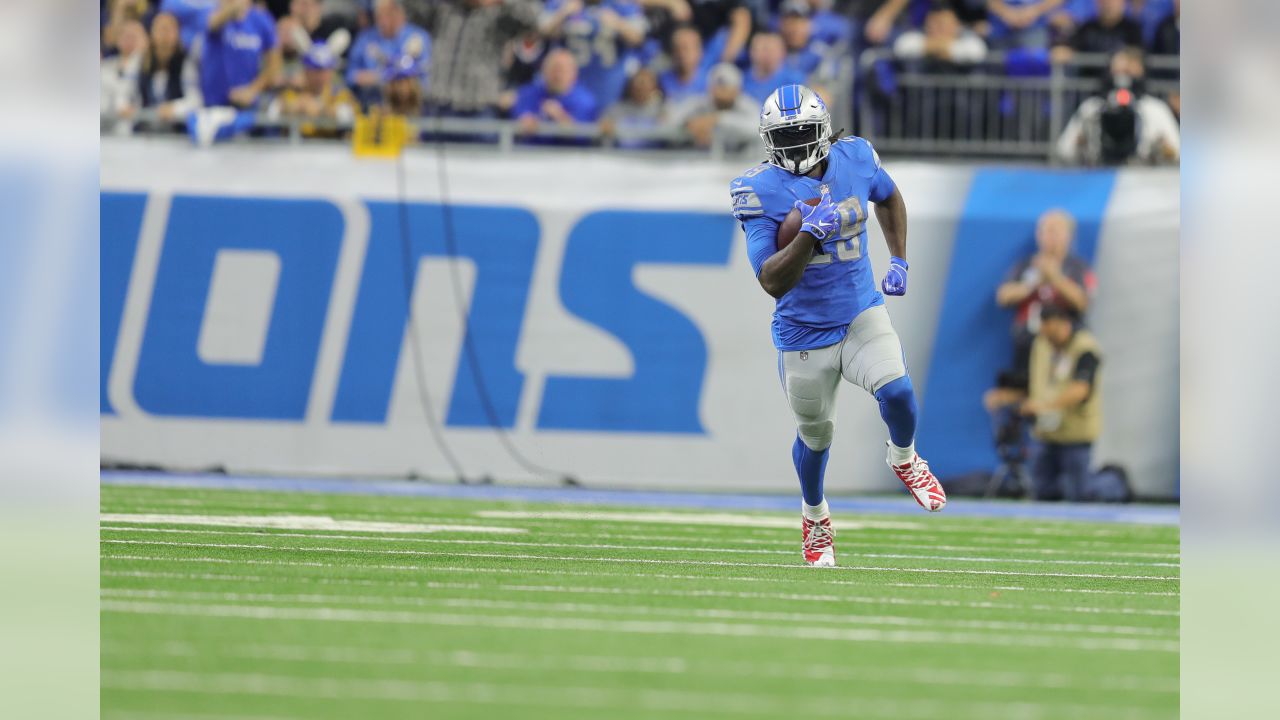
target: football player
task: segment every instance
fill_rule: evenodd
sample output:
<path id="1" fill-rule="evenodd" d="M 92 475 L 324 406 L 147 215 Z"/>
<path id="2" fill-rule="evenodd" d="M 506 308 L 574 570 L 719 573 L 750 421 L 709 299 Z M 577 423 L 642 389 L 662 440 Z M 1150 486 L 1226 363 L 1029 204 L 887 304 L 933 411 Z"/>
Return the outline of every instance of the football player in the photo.
<path id="1" fill-rule="evenodd" d="M 834 535 L 822 483 L 834 429 L 834 399 L 841 379 L 862 387 L 876 398 L 889 435 L 887 463 L 922 507 L 936 513 L 946 505 L 945 491 L 915 450 L 916 400 L 899 339 L 884 306 L 884 295 L 903 296 L 907 290 L 906 209 L 902 195 L 869 142 L 856 136 L 833 140 L 829 113 L 816 92 L 802 85 L 785 85 L 765 100 L 758 125 L 768 159 L 732 181 L 730 188 L 734 215 L 744 228 L 751 265 L 762 288 L 777 300 L 772 325 L 780 378 L 798 429 L 791 454 L 802 490 L 803 559 L 812 566 L 835 566 Z M 865 249 L 867 208 L 872 202 L 892 256 L 879 290 Z M 791 237 L 780 237 L 780 229 L 793 209 L 799 214 L 799 230 Z"/>

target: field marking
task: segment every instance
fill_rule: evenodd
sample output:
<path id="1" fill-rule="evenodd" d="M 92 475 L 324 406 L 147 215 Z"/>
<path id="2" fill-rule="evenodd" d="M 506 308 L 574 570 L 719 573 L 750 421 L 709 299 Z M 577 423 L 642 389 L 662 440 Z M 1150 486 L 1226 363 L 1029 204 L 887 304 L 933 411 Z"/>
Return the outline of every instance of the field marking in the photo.
<path id="1" fill-rule="evenodd" d="M 505 653 L 471 650 L 438 651 L 396 647 L 373 649 L 361 646 L 259 644 L 200 647 L 187 643 L 168 642 L 155 649 L 110 642 L 102 644 L 102 653 L 127 657 L 163 657 L 194 658 L 211 656 L 256 660 L 329 664 L 424 665 L 499 670 L 528 670 L 597 673 L 626 673 L 746 677 L 787 677 L 805 680 L 841 680 L 892 683 L 904 682 L 967 687 L 978 686 L 1033 689 L 1079 689 L 1178 694 L 1179 683 L 1160 676 L 1102 674 L 1030 673 L 1014 671 L 964 671 L 941 667 L 931 668 L 889 669 L 876 665 L 851 666 L 844 661 L 837 665 L 728 661 L 719 658 L 694 659 L 678 656 L 561 655 Z"/>
<path id="2" fill-rule="evenodd" d="M 383 570 L 421 574 L 425 570 L 441 572 L 600 577 L 636 577 L 635 572 L 611 573 L 565 569 L 531 568 L 523 569 L 497 567 L 366 564 L 355 566 L 345 563 L 310 561 L 161 556 L 123 555 L 103 555 L 102 560 L 121 560 L 172 563 L 240 564 L 287 567 L 337 568 L 347 570 Z M 891 587 L 921 589 L 931 589 L 1093 594 L 1152 597 L 1181 597 L 1177 591 L 1142 591 L 1084 588 L 1039 588 L 1011 585 L 997 585 L 991 586 L 932 583 L 891 582 L 885 583 L 853 581 L 822 577 L 822 585 L 845 585 L 863 587 Z M 752 576 L 697 575 L 658 573 L 644 573 L 643 577 L 714 582 L 795 583 L 796 578 L 773 578 Z"/>
<path id="3" fill-rule="evenodd" d="M 194 714 L 187 712 L 178 713 L 169 711 L 145 710 L 134 709 L 130 710 L 110 709 L 103 709 L 100 718 L 104 720 L 138 720 L 142 718 L 149 718 L 153 720 L 300 720 L 294 716 L 264 715 L 249 715 L 224 713 L 206 714 Z"/>
<path id="4" fill-rule="evenodd" d="M 608 615 L 671 616 L 724 620 L 772 621 L 787 623 L 818 623 L 909 627 L 913 626 L 959 628 L 982 630 L 1036 631 L 1040 632 L 1144 636 L 1171 639 L 1177 638 L 1177 632 L 1164 628 L 1126 626 L 955 619 L 940 620 L 889 615 L 866 616 L 823 613 L 799 613 L 768 611 L 744 611 L 725 608 L 676 608 L 637 604 L 613 605 L 590 603 L 547 603 L 465 598 L 427 598 L 389 595 L 379 596 L 316 594 L 245 593 L 135 589 L 102 589 L 101 596 L 110 598 L 214 601 L 232 603 L 285 603 L 425 607 L 503 610 Z"/>
<path id="5" fill-rule="evenodd" d="M 840 532 L 845 528 L 837 526 L 837 531 L 848 543 L 861 547 L 885 545 L 903 549 L 937 550 L 967 552 L 983 552 L 996 549 L 1002 552 L 1062 555 L 1067 554 L 1084 554 L 1102 557 L 1131 557 L 1161 560 L 1180 560 L 1180 553 L 1165 553 L 1104 550 L 1081 550 L 1058 547 L 1047 548 L 1037 547 L 1010 547 L 999 542 L 994 542 L 987 545 L 960 545 L 909 543 L 885 540 L 879 535 L 871 536 L 863 535 L 847 536 Z M 596 533 L 582 533 L 555 531 L 543 531 L 539 531 L 561 538 L 606 538 L 610 539 L 677 542 L 700 540 L 696 535 L 656 535 L 602 532 Z M 771 538 L 741 538 L 720 536 L 715 539 L 719 542 L 752 545 L 776 545 L 791 539 Z M 928 535 L 912 536 L 911 540 L 918 540 Z M 1114 547 L 1115 543 L 1103 543 L 1107 547 Z"/>
<path id="6" fill-rule="evenodd" d="M 715 512 L 691 512 L 687 513 L 658 511 L 638 512 L 585 510 L 579 511 L 531 511 L 485 510 L 473 512 L 472 516 L 487 519 L 552 520 L 568 520 L 586 522 L 622 522 L 691 525 L 704 525 L 776 529 L 781 528 L 798 530 L 800 526 L 798 515 L 794 517 Z M 858 520 L 844 525 L 851 529 L 882 529 L 909 530 L 926 529 L 923 522 L 904 521 Z"/>
<path id="7" fill-rule="evenodd" d="M 179 604 L 105 599 L 101 603 L 102 612 L 226 618 L 276 621 L 280 620 L 472 627 L 491 629 L 571 631 L 657 635 L 696 635 L 830 641 L 931 644 L 978 646 L 1053 648 L 1087 651 L 1124 651 L 1178 653 L 1179 643 L 1175 640 L 1155 640 L 1110 637 L 1085 639 L 1067 636 L 1006 635 L 908 630 L 884 630 L 868 628 L 824 628 L 790 625 L 712 622 L 688 622 L 661 620 L 605 619 L 508 615 L 482 615 L 375 610 L 326 607 L 283 607 L 252 605 Z"/>
<path id="8" fill-rule="evenodd" d="M 485 519 L 530 520 L 601 521 L 622 523 L 692 525 L 725 525 L 755 528 L 799 528 L 798 517 L 783 516 L 776 513 L 755 515 L 742 513 L 638 511 L 602 511 L 586 509 L 569 511 L 480 510 L 470 513 L 475 517 Z M 948 525 L 960 522 L 961 518 L 931 518 L 926 521 L 881 521 L 860 519 L 849 523 L 841 518 L 848 516 L 837 512 L 834 517 L 839 526 L 861 529 L 918 530 L 953 533 L 958 532 L 970 533 L 976 528 L 997 534 L 1067 537 L 1128 537 L 1135 529 L 1096 528 L 1076 530 L 1066 527 L 1043 527 L 1045 520 L 1022 518 L 963 518 L 963 525 Z M 1135 525 L 1140 529 L 1152 526 Z"/>
<path id="9" fill-rule="evenodd" d="M 438 551 L 285 546 L 238 543 L 186 543 L 166 541 L 115 539 L 102 539 L 102 544 L 117 544 L 216 549 L 246 549 L 282 552 L 328 552 L 349 554 L 398 555 L 421 557 L 464 557 L 489 559 L 650 564 L 793 569 L 814 572 L 812 568 L 796 563 L 753 563 L 706 560 L 533 555 L 510 553 L 473 553 Z M 833 568 L 824 568 L 823 571 L 869 572 L 887 572 L 982 575 L 1018 577 L 1050 577 L 1137 581 L 1179 582 L 1176 576 L 1117 575 L 1105 574 L 1022 572 L 1016 571 L 927 568 L 899 568 L 843 565 Z"/>
<path id="10" fill-rule="evenodd" d="M 1047 612 L 1060 613 L 1064 612 L 1097 615 L 1111 614 L 1162 617 L 1179 617 L 1179 611 L 1141 608 L 1107 608 L 1087 606 L 1001 603 L 934 599 L 913 599 L 890 596 L 881 597 L 844 595 L 752 592 L 713 590 L 679 590 L 667 588 L 650 588 L 643 591 L 645 595 L 690 598 L 718 598 L 888 605 L 915 607 L 945 607 L 987 610 Z M 472 590 L 564 594 L 636 595 L 637 591 L 633 588 L 570 585 L 537 585 L 510 583 L 496 583 L 384 580 L 298 576 L 229 575 L 225 574 L 102 570 L 99 574 L 105 577 L 122 577 L 156 579 L 172 579 L 242 583 L 286 583 L 296 581 L 311 584 L 368 587 L 407 587 L 438 590 Z"/>
<path id="11" fill-rule="evenodd" d="M 323 515 L 213 515 L 134 513 L 101 513 L 99 522 L 193 525 L 301 530 L 324 530 L 381 533 L 413 533 L 468 532 L 504 534 L 515 534 L 528 532 L 522 528 L 469 525 L 456 525 L 339 520 Z"/>
<path id="12" fill-rule="evenodd" d="M 313 539 L 333 539 L 380 542 L 429 543 L 541 547 L 632 550 L 641 551 L 776 555 L 795 556 L 795 550 L 777 550 L 716 547 L 629 545 L 594 543 L 566 543 L 539 541 L 474 540 L 450 538 L 417 538 L 282 532 L 276 532 L 266 537 L 287 537 Z M 894 554 L 843 551 L 844 556 L 891 559 L 946 560 L 961 562 L 976 562 L 1066 565 L 1093 565 L 1115 567 L 1153 567 L 1180 568 L 1178 563 L 1120 561 L 974 557 L 970 556 Z M 232 531 L 139 527 L 101 526 L 106 531 L 264 537 L 264 533 L 249 531 Z"/>
<path id="13" fill-rule="evenodd" d="M 742 691 L 720 692 L 665 690 L 604 689 L 587 687 L 342 678 L 235 673 L 188 672 L 168 670 L 102 671 L 101 687 L 113 689 L 183 692 L 205 695 L 244 695 L 344 701 L 350 700 L 558 707 L 572 707 L 616 711 L 619 706 L 655 713 L 678 711 L 730 716 L 759 715 L 778 717 L 796 714 L 818 716 L 847 717 L 849 706 L 857 706 L 861 717 L 930 720 L 940 717 L 970 717 L 991 720 L 1040 720 L 1069 711 L 1081 717 L 1104 713 L 1108 720 L 1151 720 L 1165 715 L 1138 708 L 1075 704 L 1046 706 L 1029 702 L 975 702 L 853 697 L 812 699 L 803 697 L 781 701 L 774 697 Z"/>
<path id="14" fill-rule="evenodd" d="M 1007 526 L 1018 521 L 1011 519 L 998 525 L 989 525 L 989 519 L 974 518 L 974 523 L 944 525 L 942 521 L 932 517 L 927 523 L 891 523 L 911 526 L 899 529 L 911 532 L 894 532 L 876 521 L 849 520 L 847 514 L 837 514 L 835 518 L 837 531 L 859 532 L 866 531 L 870 540 L 923 539 L 946 542 L 958 534 L 970 535 L 976 530 L 999 538 L 966 537 L 969 542 L 994 545 L 1036 545 L 1052 541 L 1056 547 L 1064 543 L 1094 547 L 1178 548 L 1181 544 L 1177 537 L 1168 542 L 1148 539 L 1134 539 L 1129 536 L 1134 529 L 1144 529 L 1150 526 L 1136 525 L 1125 531 L 1099 529 L 1081 530 L 1022 527 L 1010 530 Z M 237 504 L 230 507 L 252 510 L 274 509 L 289 512 L 304 510 L 339 514 L 350 519 L 385 520 L 389 517 L 404 516 L 406 520 L 441 519 L 468 528 L 466 512 L 443 514 L 426 510 L 407 512 L 397 508 L 389 508 L 383 512 L 352 511 L 348 508 L 321 504 Z M 769 537 L 784 530 L 798 530 L 798 523 L 775 514 L 769 522 L 770 526 L 751 525 L 739 526 L 758 536 Z M 576 527 L 580 514 L 568 513 L 563 519 L 523 518 L 543 525 L 538 530 Z M 684 522 L 685 515 L 670 513 L 683 520 L 663 530 L 670 533 L 680 533 L 693 537 L 704 532 L 702 524 Z M 168 505 L 148 505 L 143 503 L 118 506 L 121 511 L 169 510 Z M 655 523 L 618 520 L 619 525 L 636 525 L 638 530 Z M 215 507 L 226 510 L 227 504 L 219 499 Z M 1115 537 L 1115 540 L 1096 540 L 1089 537 Z M 769 517 L 765 516 L 742 515 L 746 518 Z M 115 505 L 103 503 L 104 509 Z"/>

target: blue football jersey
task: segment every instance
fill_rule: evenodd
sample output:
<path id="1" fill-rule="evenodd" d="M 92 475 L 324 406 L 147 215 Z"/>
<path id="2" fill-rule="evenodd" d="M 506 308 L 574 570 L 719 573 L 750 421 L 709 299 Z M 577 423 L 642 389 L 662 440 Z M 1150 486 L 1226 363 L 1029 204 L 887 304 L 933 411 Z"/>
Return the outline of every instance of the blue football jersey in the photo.
<path id="1" fill-rule="evenodd" d="M 798 284 L 777 300 L 772 326 L 775 346 L 780 350 L 808 350 L 842 341 L 852 320 L 865 309 L 883 304 L 865 246 L 869 202 L 880 202 L 890 197 L 896 188 L 869 142 L 862 138 L 848 137 L 833 143 L 824 175 L 819 179 L 793 174 L 772 164 L 761 163 L 732 181 L 730 188 L 734 216 L 742 223 L 747 239 L 747 249 L 752 267 L 757 276 L 764 262 L 777 251 L 777 229 L 797 201 L 819 197 L 824 184 L 840 210 L 841 226 L 837 237 L 831 237 L 817 246 Z"/>
<path id="2" fill-rule="evenodd" d="M 616 32 L 605 27 L 600 19 L 601 11 L 610 10 L 626 23 L 643 30 L 647 27 L 642 7 L 634 0 L 603 0 L 597 4 L 587 4 L 563 21 L 561 44 L 573 54 L 579 66 L 579 82 L 591 92 L 601 107 L 614 103 L 622 96 L 627 79 L 629 62 L 638 56 L 638 48 L 629 48 Z M 544 11 L 544 17 L 552 16 L 565 4 L 564 0 L 549 0 Z"/>

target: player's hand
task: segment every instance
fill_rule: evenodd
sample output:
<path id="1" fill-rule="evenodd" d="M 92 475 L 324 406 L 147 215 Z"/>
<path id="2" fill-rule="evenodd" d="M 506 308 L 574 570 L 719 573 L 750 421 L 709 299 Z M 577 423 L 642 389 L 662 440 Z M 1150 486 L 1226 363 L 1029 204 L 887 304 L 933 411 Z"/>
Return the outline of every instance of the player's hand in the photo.
<path id="1" fill-rule="evenodd" d="M 907 289 L 907 278 L 908 264 L 906 260 L 895 256 L 891 258 L 889 267 L 882 281 L 882 290 L 884 294 L 894 296 L 904 296 Z"/>
<path id="2" fill-rule="evenodd" d="M 840 225 L 839 212 L 828 191 L 824 189 L 818 205 L 811 206 L 801 201 L 796 201 L 794 208 L 800 212 L 802 220 L 801 231 L 807 232 L 820 241 L 824 240 L 837 231 Z"/>

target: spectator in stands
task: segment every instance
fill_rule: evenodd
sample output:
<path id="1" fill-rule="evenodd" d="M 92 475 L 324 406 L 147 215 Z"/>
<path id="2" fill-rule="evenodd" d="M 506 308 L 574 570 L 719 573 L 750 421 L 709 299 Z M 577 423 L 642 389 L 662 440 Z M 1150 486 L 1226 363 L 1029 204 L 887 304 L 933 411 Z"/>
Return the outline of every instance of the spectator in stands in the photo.
<path id="1" fill-rule="evenodd" d="M 869 13 L 862 24 L 862 37 L 868 45 L 882 45 L 889 42 L 900 22 L 906 20 L 904 12 L 912 0 L 874 0 L 862 3 L 862 14 Z"/>
<path id="2" fill-rule="evenodd" d="M 101 67 L 100 96 L 100 107 L 102 112 L 119 116 L 122 120 L 114 125 L 117 133 L 126 134 L 132 131 L 132 120 L 142 103 L 140 90 L 142 75 L 148 52 L 148 40 L 145 28 L 139 20 L 121 20 L 115 32 L 115 37 L 118 51 L 116 55 L 103 59 Z"/>
<path id="3" fill-rule="evenodd" d="M 1164 17 L 1156 27 L 1153 40 L 1151 46 L 1152 54 L 1176 56 L 1180 54 L 1180 0 L 1174 0 L 1170 14 Z"/>
<path id="4" fill-rule="evenodd" d="M 280 73 L 281 55 L 274 22 L 270 15 L 247 0 L 220 0 L 219 5 L 208 15 L 200 68 L 201 92 L 205 106 L 233 106 L 243 109 L 254 108 L 264 91 L 271 87 Z"/>
<path id="5" fill-rule="evenodd" d="M 1064 0 L 988 0 L 989 40 L 992 45 L 1004 50 L 1046 50 L 1050 45 L 1051 35 L 1049 17 L 1062 6 Z"/>
<path id="6" fill-rule="evenodd" d="M 812 36 L 814 43 L 829 48 L 846 47 L 851 43 L 853 26 L 850 16 L 851 3 L 846 0 L 841 0 L 838 6 L 835 0 L 808 0 L 812 11 L 811 18 Z"/>
<path id="7" fill-rule="evenodd" d="M 669 103 L 678 103 L 689 97 L 702 95 L 706 91 L 707 71 L 703 63 L 703 51 L 702 40 L 696 28 L 691 25 L 680 25 L 674 30 L 670 39 L 672 67 L 661 74 L 658 79 L 662 92 Z"/>
<path id="8" fill-rule="evenodd" d="M 1141 26 L 1135 21 L 1126 16 L 1126 7 L 1125 0 L 1095 0 L 1097 11 L 1096 16 L 1080 25 L 1073 34 L 1068 43 L 1057 45 L 1053 50 L 1052 56 L 1055 62 L 1066 62 L 1072 59 L 1076 53 L 1101 54 L 1109 54 L 1126 47 L 1143 47 Z"/>
<path id="9" fill-rule="evenodd" d="M 326 14 L 321 0 L 290 0 L 288 5 L 289 11 L 287 17 L 291 18 L 315 42 L 324 42 L 335 32 L 340 29 L 347 29 L 349 33 L 353 29 L 345 18 L 337 14 Z"/>
<path id="10" fill-rule="evenodd" d="M 709 66 L 721 62 L 737 63 L 743 54 L 753 29 L 753 17 L 746 0 L 690 0 L 692 22 L 702 36 L 705 52 L 704 62 Z"/>
<path id="11" fill-rule="evenodd" d="M 640 6 L 633 0 L 549 0 L 539 23 L 539 30 L 546 37 L 569 49 L 579 64 L 579 80 L 602 107 L 610 105 L 620 97 L 627 79 L 627 62 L 634 57 L 634 50 L 645 41 L 646 25 Z"/>
<path id="12" fill-rule="evenodd" d="M 785 65 L 786 49 L 780 34 L 769 32 L 759 32 L 751 39 L 750 52 L 751 63 L 742 84 L 743 92 L 761 104 L 776 88 L 789 84 L 803 84 L 806 78 Z"/>
<path id="13" fill-rule="evenodd" d="M 1156 30 L 1163 20 L 1171 14 L 1175 13 L 1176 0 L 1129 0 L 1129 16 L 1138 22 L 1143 31 L 1144 47 L 1150 46 L 1154 41 Z"/>
<path id="14" fill-rule="evenodd" d="M 391 65 L 406 57 L 417 59 L 416 69 L 421 82 L 426 80 L 431 47 L 431 38 L 425 30 L 408 22 L 401 0 L 376 0 L 373 8 L 374 24 L 360 33 L 351 50 L 347 68 L 347 82 L 364 104 L 368 104 L 375 99 Z M 488 59 L 489 63 L 496 66 L 496 55 Z"/>
<path id="15" fill-rule="evenodd" d="M 1078 28 L 1095 17 L 1097 13 L 1096 0 L 1064 0 L 1057 9 L 1049 12 L 1048 19 L 1051 30 L 1051 39 L 1054 46 L 1068 43 Z"/>
<path id="16" fill-rule="evenodd" d="M 540 4 L 529 0 L 433 0 L 417 16 L 422 25 L 430 30 L 434 40 L 431 57 L 432 80 L 426 89 L 428 103 L 432 111 L 455 116 L 474 117 L 491 117 L 495 115 L 504 91 L 502 66 L 497 62 L 510 42 L 535 28 Z"/>
<path id="17" fill-rule="evenodd" d="M 690 23 L 693 18 L 691 3 L 697 0 L 637 0 L 643 10 L 649 26 L 651 36 L 665 38 L 669 37 L 676 27 Z"/>
<path id="18" fill-rule="evenodd" d="M 1152 44 L 1152 54 L 1166 56 L 1180 56 L 1180 0 L 1174 0 L 1169 15 L 1165 16 L 1155 29 Z M 1176 117 L 1180 118 L 1180 90 L 1174 90 L 1167 95 L 1166 101 Z M 1153 77 L 1164 79 L 1177 80 L 1180 74 L 1178 70 L 1166 70 L 1152 72 Z"/>
<path id="19" fill-rule="evenodd" d="M 1080 105 L 1057 142 L 1056 153 L 1061 160 L 1074 163 L 1093 165 L 1111 165 L 1135 162 L 1153 164 L 1178 162 L 1180 154 L 1180 133 L 1177 121 L 1169 107 L 1164 101 L 1145 92 L 1145 67 L 1141 51 L 1134 47 L 1113 54 L 1104 84 L 1104 94 L 1088 98 Z"/>
<path id="20" fill-rule="evenodd" d="M 814 72 L 822 62 L 823 57 L 814 47 L 815 43 L 812 37 L 812 10 L 807 0 L 785 0 L 780 8 L 779 31 L 786 49 L 785 66 L 798 75 L 806 78 Z"/>
<path id="21" fill-rule="evenodd" d="M 101 43 L 102 50 L 104 55 L 109 55 L 115 53 L 117 42 L 117 37 L 121 28 L 129 21 L 137 21 L 143 25 L 144 30 L 150 26 L 155 11 L 150 8 L 147 0 L 109 0 L 108 5 L 107 16 L 107 23 L 103 28 Z"/>
<path id="22" fill-rule="evenodd" d="M 672 110 L 672 125 L 685 129 L 690 135 L 695 146 L 703 148 L 710 147 L 717 134 L 724 138 L 727 150 L 736 151 L 757 140 L 758 120 L 761 104 L 743 93 L 743 79 L 741 71 L 731 63 L 720 63 L 712 68 L 708 76 L 708 93 L 701 97 L 689 98 Z"/>
<path id="23" fill-rule="evenodd" d="M 512 114 L 517 120 L 519 131 L 523 134 L 533 133 L 542 122 L 564 125 L 595 122 L 599 115 L 599 106 L 589 91 L 578 82 L 578 66 L 570 51 L 556 48 L 547 54 L 540 79 L 520 88 L 516 94 Z"/>
<path id="24" fill-rule="evenodd" d="M 161 0 L 159 11 L 172 15 L 178 19 L 182 45 L 195 57 L 199 57 L 209 15 L 221 4 L 222 0 Z"/>
<path id="25" fill-rule="evenodd" d="M 649 69 L 641 68 L 628 81 L 626 91 L 621 101 L 608 109 L 601 123 L 601 130 L 607 137 L 616 135 L 618 129 L 647 130 L 657 129 L 665 123 L 666 105 L 656 75 Z M 622 139 L 617 142 L 619 147 L 634 148 L 657 147 L 660 143 L 648 140 L 632 140 Z"/>
<path id="26" fill-rule="evenodd" d="M 346 47 L 346 42 L 341 42 L 337 47 L 321 41 L 311 46 L 305 54 L 302 61 L 304 68 L 302 86 L 296 89 L 287 89 L 281 94 L 279 109 L 283 115 L 314 120 L 330 121 L 345 125 L 350 124 L 354 119 L 358 106 L 356 99 L 340 80 L 335 70 L 342 52 Z M 313 123 L 304 123 L 300 129 L 303 137 L 339 137 L 341 130 Z M 414 63 L 411 58 L 409 62 L 411 71 Z"/>
<path id="27" fill-rule="evenodd" d="M 1050 304 L 1041 311 L 1040 329 L 1032 347 L 1030 365 L 1030 381 L 1026 399 L 1019 406 L 1020 413 L 1033 420 L 1033 434 L 1041 443 L 1031 462 L 1032 498 L 1042 501 L 1064 500 L 1075 502 L 1084 500 L 1090 467 L 1092 445 L 1099 437 L 1102 427 L 1101 351 L 1095 338 L 1080 326 L 1078 313 Z"/>
<path id="28" fill-rule="evenodd" d="M 381 110 L 386 113 L 414 118 L 422 115 L 424 108 L 424 96 L 420 68 L 420 60 L 417 56 L 406 53 L 391 62 L 384 72 L 384 84 L 380 92 L 382 100 Z"/>
<path id="29" fill-rule="evenodd" d="M 923 31 L 913 30 L 902 33 L 894 43 L 893 48 L 895 56 L 902 60 L 922 61 L 927 70 L 933 72 L 946 71 L 956 66 L 966 66 L 982 61 L 987 53 L 986 44 L 978 34 L 964 27 L 953 9 L 946 4 L 934 6 L 926 16 Z"/>
<path id="30" fill-rule="evenodd" d="M 552 46 L 534 29 L 524 33 L 507 45 L 504 51 L 503 65 L 505 73 L 505 86 L 509 88 L 517 88 L 534 80 L 538 74 L 547 53 Z"/>
<path id="31" fill-rule="evenodd" d="M 144 65 L 140 84 L 141 102 L 144 107 L 154 107 L 159 120 L 168 123 L 181 122 L 189 112 L 201 106 L 198 68 L 181 44 L 179 23 L 173 15 L 159 12 L 152 20 L 148 61 Z"/>

